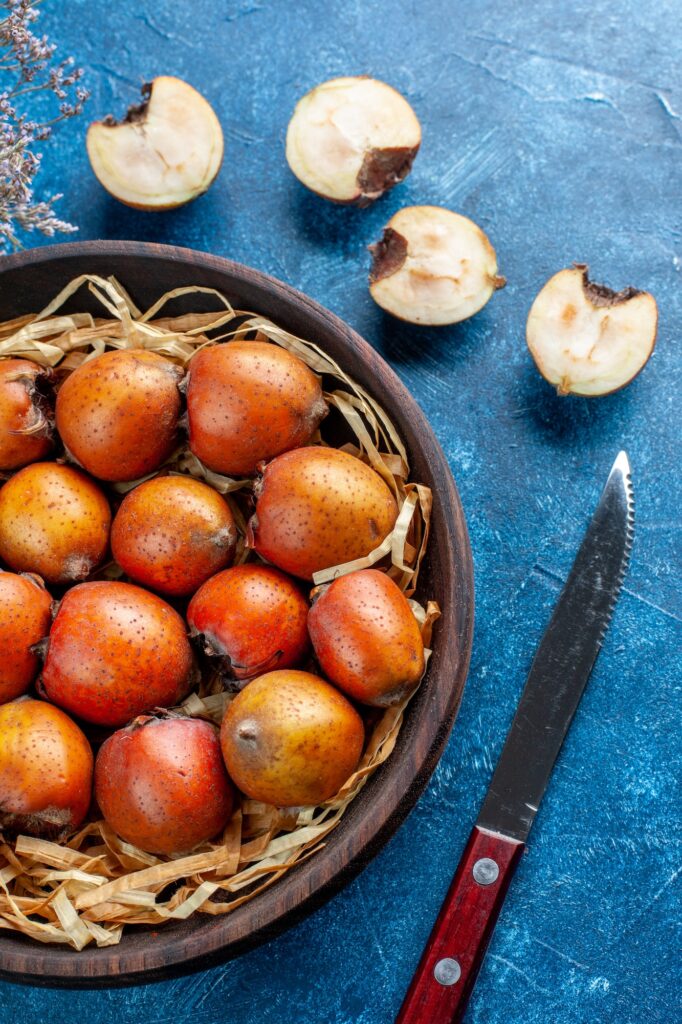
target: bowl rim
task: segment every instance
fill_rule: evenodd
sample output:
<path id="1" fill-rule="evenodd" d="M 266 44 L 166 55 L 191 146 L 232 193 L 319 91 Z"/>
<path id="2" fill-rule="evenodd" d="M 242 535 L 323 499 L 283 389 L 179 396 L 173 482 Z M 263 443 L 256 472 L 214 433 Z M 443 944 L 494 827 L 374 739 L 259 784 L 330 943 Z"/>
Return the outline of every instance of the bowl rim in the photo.
<path id="1" fill-rule="evenodd" d="M 238 290 L 240 285 L 258 289 L 293 311 L 319 325 L 321 335 L 331 331 L 350 354 L 355 354 L 374 380 L 381 375 L 381 398 L 390 389 L 392 405 L 399 399 L 401 416 L 419 442 L 430 468 L 437 500 L 440 542 L 446 547 L 442 571 L 454 600 L 446 604 L 437 628 L 434 652 L 438 651 L 438 673 L 430 672 L 429 710 L 422 717 L 410 759 L 399 745 L 357 799 L 367 805 L 362 829 L 348 830 L 341 849 L 338 830 L 333 831 L 324 847 L 244 906 L 253 908 L 254 926 L 245 931 L 240 910 L 207 919 L 189 936 L 160 930 L 154 942 L 147 943 L 143 953 L 126 951 L 125 939 L 119 946 L 78 952 L 26 942 L 20 949 L 6 947 L 14 933 L 0 932 L 0 978 L 42 986 L 75 987 L 118 986 L 158 981 L 215 965 L 274 937 L 320 906 L 360 872 L 400 826 L 425 787 L 443 751 L 456 718 L 469 665 L 473 634 L 473 564 L 464 512 L 447 460 L 423 412 L 403 383 L 379 353 L 341 318 L 293 287 L 261 271 L 215 255 L 183 247 L 148 242 L 99 240 L 43 246 L 0 258 L 0 286 L 5 273 L 51 262 L 86 258 L 143 258 L 174 262 L 224 275 L 230 282 L 225 291 Z M 278 900 L 266 899 L 274 891 Z M 381 785 L 372 785 L 381 774 Z"/>

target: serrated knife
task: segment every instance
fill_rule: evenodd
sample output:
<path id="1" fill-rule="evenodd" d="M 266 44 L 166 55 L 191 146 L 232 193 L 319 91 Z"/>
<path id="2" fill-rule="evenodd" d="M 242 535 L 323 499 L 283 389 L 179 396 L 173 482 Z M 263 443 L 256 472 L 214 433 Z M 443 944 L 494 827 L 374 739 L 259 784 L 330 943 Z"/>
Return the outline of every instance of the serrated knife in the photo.
<path id="1" fill-rule="evenodd" d="M 454 1024 L 461 1021 L 512 878 L 556 760 L 601 647 L 627 570 L 634 532 L 634 505 L 628 457 L 622 450 L 615 461 L 572 568 L 534 658 L 516 713 L 475 825 L 395 1024 Z"/>

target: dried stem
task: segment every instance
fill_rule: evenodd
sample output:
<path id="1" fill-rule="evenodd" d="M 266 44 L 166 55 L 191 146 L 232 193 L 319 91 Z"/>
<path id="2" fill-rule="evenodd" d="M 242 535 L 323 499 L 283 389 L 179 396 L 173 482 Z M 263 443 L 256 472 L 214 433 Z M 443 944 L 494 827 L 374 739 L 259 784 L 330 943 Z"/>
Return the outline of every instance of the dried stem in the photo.
<path id="1" fill-rule="evenodd" d="M 35 145 L 48 139 L 55 124 L 80 114 L 89 93 L 79 84 L 84 72 L 74 66 L 74 59 L 70 57 L 53 64 L 56 47 L 44 36 L 37 36 L 32 29 L 39 16 L 39 0 L 1 0 L 0 11 L 6 14 L 0 18 L 0 71 L 16 75 L 15 84 L 0 91 L 0 252 L 21 247 L 19 232 L 38 231 L 47 236 L 77 230 L 74 226 L 59 219 L 54 213 L 53 206 L 61 197 L 60 193 L 41 200 L 34 197 L 33 183 L 40 166 L 42 154 L 36 152 Z M 36 92 L 46 92 L 59 100 L 58 113 L 42 121 L 31 120 L 28 114 L 18 109 L 17 100 Z"/>

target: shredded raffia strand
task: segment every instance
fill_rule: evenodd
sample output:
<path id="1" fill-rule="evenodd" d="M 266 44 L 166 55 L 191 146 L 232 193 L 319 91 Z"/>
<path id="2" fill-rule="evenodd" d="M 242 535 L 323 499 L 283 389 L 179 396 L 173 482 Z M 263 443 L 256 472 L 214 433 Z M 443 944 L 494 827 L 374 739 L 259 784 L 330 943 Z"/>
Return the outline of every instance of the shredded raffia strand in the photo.
<path id="1" fill-rule="evenodd" d="M 118 944 L 127 925 L 156 926 L 196 914 L 227 914 L 268 887 L 294 866 L 319 851 L 371 774 L 390 756 L 396 744 L 410 696 L 371 720 L 366 747 L 358 768 L 333 798 L 320 807 L 276 808 L 243 797 L 221 837 L 182 856 L 160 857 L 138 849 L 117 836 L 103 820 L 88 822 L 64 844 L 26 836 L 0 842 L 0 928 L 19 932 L 39 942 L 63 944 L 78 951 L 91 944 L 102 947 Z M 326 400 L 344 420 L 354 440 L 342 448 L 366 462 L 389 484 L 400 509 L 393 531 L 367 556 L 316 573 L 313 583 L 322 586 L 351 571 L 379 564 L 407 595 L 429 656 L 433 624 L 441 612 L 432 600 L 424 606 L 413 599 L 429 536 L 432 501 L 430 489 L 411 480 L 406 448 L 386 411 L 315 343 L 294 336 L 261 315 L 238 310 L 216 289 L 194 286 L 172 289 L 142 312 L 117 279 L 85 274 L 71 282 L 37 314 L 25 315 L 0 324 L 0 357 L 26 358 L 64 374 L 109 349 L 146 348 L 184 365 L 206 344 L 243 338 L 267 340 L 292 352 L 323 378 Z M 232 508 L 240 534 L 236 564 L 254 556 L 244 543 L 245 517 L 240 495 L 250 496 L 252 480 L 231 479 L 208 470 L 183 444 L 160 471 L 201 478 L 225 496 Z M 174 712 L 220 724 L 234 693 L 226 691 L 218 673 L 206 679 Z M 84 287 L 101 305 L 101 314 L 59 312 Z M 207 311 L 172 315 L 167 308 L 176 298 L 205 295 Z M 98 571 L 103 578 L 118 578 L 122 571 L 114 562 Z M 113 486 L 123 494 L 142 481 Z"/>

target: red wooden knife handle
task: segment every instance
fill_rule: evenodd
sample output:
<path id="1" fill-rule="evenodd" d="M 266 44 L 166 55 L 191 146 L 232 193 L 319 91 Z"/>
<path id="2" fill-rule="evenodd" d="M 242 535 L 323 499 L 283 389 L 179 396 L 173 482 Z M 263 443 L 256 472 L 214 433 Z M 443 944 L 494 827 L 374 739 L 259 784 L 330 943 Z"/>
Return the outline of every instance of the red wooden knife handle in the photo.
<path id="1" fill-rule="evenodd" d="M 428 941 L 426 948 L 396 1020 L 396 1024 L 457 1024 L 462 1018 L 517 864 L 525 848 L 523 843 L 475 826 Z"/>

